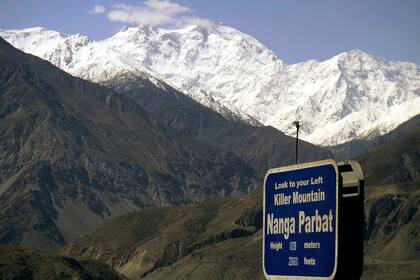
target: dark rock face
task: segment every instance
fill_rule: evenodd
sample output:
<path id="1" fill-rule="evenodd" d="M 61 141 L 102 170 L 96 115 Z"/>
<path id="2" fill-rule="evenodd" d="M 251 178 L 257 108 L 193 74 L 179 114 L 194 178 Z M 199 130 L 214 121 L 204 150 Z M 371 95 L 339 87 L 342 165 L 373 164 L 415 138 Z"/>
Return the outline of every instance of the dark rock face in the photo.
<path id="1" fill-rule="evenodd" d="M 235 220 L 235 224 L 242 226 L 250 226 L 254 227 L 258 230 L 262 228 L 263 225 L 262 210 L 261 208 L 247 208 L 241 215 L 238 219 Z"/>
<path id="2" fill-rule="evenodd" d="M 376 185 L 396 183 L 414 182 L 420 180 L 420 127 L 415 127 L 407 133 L 394 140 L 387 143 L 357 158 L 364 169 L 370 171 L 365 173 L 365 180 L 368 185 Z"/>
<path id="3" fill-rule="evenodd" d="M 47 254 L 36 251 L 24 249 L 16 247 L 6 246 L 0 246 L 0 279 L 6 280 L 11 279 L 15 280 L 19 279 L 26 280 L 59 279 L 108 280 L 121 280 L 125 278 L 113 270 L 107 265 L 92 261 L 84 261 L 80 262 L 73 259 L 51 254 Z"/>
<path id="4" fill-rule="evenodd" d="M 365 227 L 365 250 L 367 255 L 375 258 L 387 260 L 411 260 L 420 258 L 420 220 L 419 207 L 420 195 L 417 182 L 410 184 L 398 185 L 383 187 L 372 187 L 367 190 L 365 218 L 366 216 Z"/>

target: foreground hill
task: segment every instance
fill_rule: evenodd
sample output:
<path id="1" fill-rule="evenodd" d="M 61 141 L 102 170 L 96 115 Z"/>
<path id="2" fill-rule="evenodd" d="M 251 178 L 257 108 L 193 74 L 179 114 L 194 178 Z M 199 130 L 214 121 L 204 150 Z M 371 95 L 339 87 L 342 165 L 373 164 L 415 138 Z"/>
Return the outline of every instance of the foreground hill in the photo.
<path id="1" fill-rule="evenodd" d="M 82 259 L 93 259 L 105 262 L 131 279 L 141 278 L 184 279 L 218 279 L 223 275 L 230 275 L 230 279 L 255 279 L 261 276 L 260 264 L 261 256 L 261 248 L 262 206 L 261 191 L 252 195 L 242 199 L 231 199 L 215 201 L 207 201 L 196 205 L 192 205 L 179 208 L 160 208 L 148 209 L 112 219 L 96 229 L 94 233 L 75 241 L 64 249 L 64 255 L 76 257 Z"/>
<path id="2" fill-rule="evenodd" d="M 264 279 L 261 266 L 262 218 L 261 191 L 243 199 L 230 199 L 223 201 L 215 201 L 179 208 L 159 208 L 135 212 L 125 216 L 115 218 L 100 226 L 94 233 L 72 243 L 64 249 L 64 255 L 84 260 L 92 259 L 104 262 L 131 279 Z M 386 187 L 369 187 L 366 192 L 365 209 L 366 222 L 365 247 L 366 275 L 374 278 L 380 275 L 381 279 L 409 279 L 420 272 L 418 247 L 420 246 L 420 214 L 418 202 L 420 199 L 419 186 L 403 187 L 395 185 Z M 393 274 L 388 275 L 387 264 L 394 265 L 394 260 L 406 264 L 394 270 Z"/>
<path id="3" fill-rule="evenodd" d="M 52 254 L 47 254 L 37 251 L 2 245 L 0 248 L 0 279 L 5 280 L 14 280 L 21 279 L 32 280 L 55 279 L 69 279 L 92 280 L 119 280 L 126 279 L 111 268 L 105 264 L 93 261 L 80 262 L 71 258 L 67 258 Z"/>

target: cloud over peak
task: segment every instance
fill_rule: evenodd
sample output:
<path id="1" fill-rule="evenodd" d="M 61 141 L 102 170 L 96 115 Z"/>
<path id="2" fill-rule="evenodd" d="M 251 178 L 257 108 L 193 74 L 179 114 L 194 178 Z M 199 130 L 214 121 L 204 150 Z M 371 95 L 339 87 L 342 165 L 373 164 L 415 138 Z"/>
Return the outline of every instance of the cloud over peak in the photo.
<path id="1" fill-rule="evenodd" d="M 143 25 L 147 24 L 152 25 L 168 25 L 179 26 L 185 24 L 193 24 L 202 25 L 211 23 L 207 19 L 199 18 L 195 16 L 192 16 L 192 10 L 189 8 L 168 0 L 148 0 L 140 6 L 135 6 L 123 4 L 114 5 L 107 14 L 108 19 L 115 22 L 121 22 L 127 24 Z"/>

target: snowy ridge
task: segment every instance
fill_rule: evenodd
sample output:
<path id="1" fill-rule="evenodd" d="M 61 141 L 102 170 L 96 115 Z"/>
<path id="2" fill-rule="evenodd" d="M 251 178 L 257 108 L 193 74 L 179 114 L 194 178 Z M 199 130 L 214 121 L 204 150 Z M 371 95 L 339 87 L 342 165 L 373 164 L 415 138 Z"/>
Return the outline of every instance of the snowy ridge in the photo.
<path id="1" fill-rule="evenodd" d="M 92 40 L 86 36 L 78 34 L 74 35 L 68 35 L 38 27 L 21 30 L 0 30 L 0 36 L 10 43 L 15 47 L 49 61 L 56 66 L 69 73 L 76 76 L 96 82 L 101 82 L 109 79 L 123 72 L 129 72 L 141 74 L 149 72 L 140 65 L 132 64 L 124 55 L 101 44 Z M 100 75 L 97 74 L 100 70 Z"/>
<path id="2" fill-rule="evenodd" d="M 85 36 L 79 34 L 69 35 L 58 32 L 45 29 L 41 27 L 36 27 L 20 30 L 0 30 L 0 36 L 17 48 L 49 61 L 63 70 L 75 76 L 95 82 L 107 85 L 111 84 L 118 87 L 126 87 L 128 83 L 138 78 L 141 80 L 147 79 L 160 88 L 165 89 L 164 82 L 161 81 L 161 75 L 147 68 L 146 64 L 144 64 L 123 53 L 118 49 L 104 42 L 96 42 Z M 187 92 L 192 98 L 206 106 L 218 112 L 228 119 L 235 120 L 242 120 L 253 125 L 259 126 L 262 124 L 251 116 L 233 107 L 229 108 L 214 99 L 203 91 L 199 90 L 199 94 L 195 94 L 196 91 Z M 170 81 L 165 81 L 173 87 L 178 88 L 176 85 L 172 85 Z M 152 27 L 148 26 L 143 29 L 145 32 Z M 186 89 L 188 87 L 184 86 L 182 88 Z M 121 81 L 114 81 L 117 79 Z"/>
<path id="3" fill-rule="evenodd" d="M 294 133 L 293 121 L 297 119 L 302 122 L 302 135 L 304 139 L 317 144 L 333 145 L 359 138 L 374 137 L 388 132 L 401 123 L 420 113 L 420 67 L 411 63 L 386 61 L 358 50 L 343 53 L 323 62 L 313 60 L 292 65 L 286 65 L 271 51 L 255 39 L 232 28 L 217 24 L 203 25 L 171 30 L 150 26 L 128 28 L 103 41 L 96 42 L 82 35 L 67 35 L 39 28 L 20 30 L 0 30 L 0 35 L 16 47 L 45 59 L 71 74 L 97 82 L 105 83 L 126 72 L 158 82 L 157 77 L 189 95 L 199 102 L 231 118 L 239 118 L 254 124 L 272 125 L 290 135 Z"/>

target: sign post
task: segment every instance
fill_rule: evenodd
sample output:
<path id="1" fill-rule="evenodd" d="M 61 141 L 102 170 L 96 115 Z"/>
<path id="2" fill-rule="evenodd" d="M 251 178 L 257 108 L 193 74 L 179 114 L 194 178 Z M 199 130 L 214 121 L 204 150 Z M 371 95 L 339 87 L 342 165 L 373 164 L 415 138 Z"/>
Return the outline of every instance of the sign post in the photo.
<path id="1" fill-rule="evenodd" d="M 342 214 L 348 210 L 340 208 L 340 203 L 344 197 L 342 191 L 343 187 L 343 177 L 340 172 L 341 166 L 333 160 L 326 160 L 283 167 L 271 169 L 267 172 L 264 183 L 263 238 L 263 269 L 266 279 L 334 279 L 339 275 L 338 270 L 347 271 L 340 260 L 340 248 L 344 248 L 343 244 L 348 241 L 341 238 L 341 236 L 351 236 L 340 232 L 341 228 L 339 218 L 350 216 Z M 346 195 L 353 199 L 352 191 L 360 195 L 360 178 L 348 175 L 347 177 L 356 182 L 357 187 L 353 189 L 347 188 Z"/>

